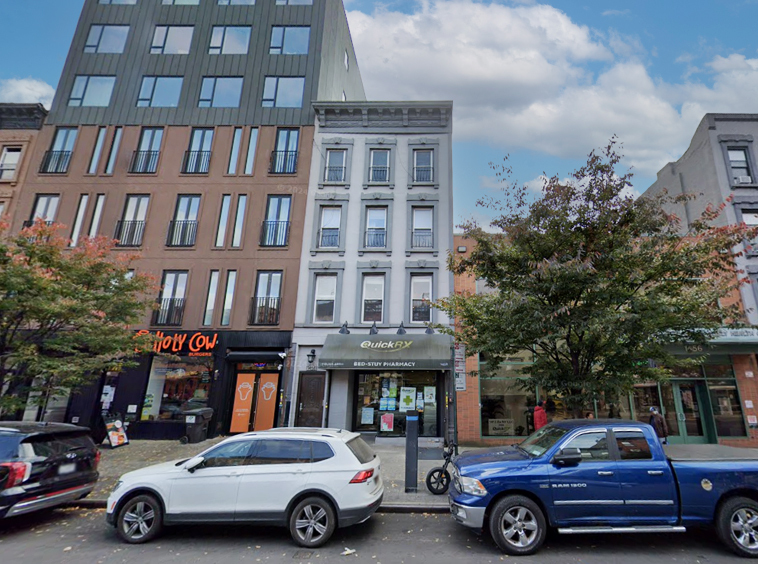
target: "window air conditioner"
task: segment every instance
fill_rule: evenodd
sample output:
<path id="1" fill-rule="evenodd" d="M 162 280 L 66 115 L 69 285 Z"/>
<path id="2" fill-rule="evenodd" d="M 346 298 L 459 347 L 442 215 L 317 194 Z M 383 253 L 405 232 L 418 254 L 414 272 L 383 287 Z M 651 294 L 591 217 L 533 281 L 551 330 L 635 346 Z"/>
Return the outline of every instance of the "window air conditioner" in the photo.
<path id="1" fill-rule="evenodd" d="M 737 179 L 739 184 L 751 184 L 752 182 L 752 177 L 750 176 L 738 176 Z"/>

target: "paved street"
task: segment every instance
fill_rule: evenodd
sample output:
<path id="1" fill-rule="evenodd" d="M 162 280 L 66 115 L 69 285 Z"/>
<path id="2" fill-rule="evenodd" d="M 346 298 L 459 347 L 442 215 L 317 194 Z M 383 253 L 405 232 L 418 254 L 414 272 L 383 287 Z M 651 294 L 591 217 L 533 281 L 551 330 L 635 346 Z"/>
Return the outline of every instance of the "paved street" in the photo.
<path id="1" fill-rule="evenodd" d="M 341 562 L 400 564 L 424 561 L 438 563 L 467 562 L 486 563 L 513 560 L 500 554 L 488 538 L 479 536 L 453 523 L 448 515 L 400 514 L 378 514 L 366 523 L 339 531 L 327 546 L 315 551 L 305 551 L 294 546 L 285 529 L 238 526 L 199 526 L 168 529 L 164 536 L 145 546 L 130 546 L 121 543 L 104 521 L 104 510 L 66 509 L 0 523 L 0 552 L 3 562 L 23 562 L 45 564 L 113 564 L 125 562 L 177 563 L 298 562 L 308 563 Z M 673 563 L 744 562 L 726 552 L 708 529 L 680 535 L 602 535 L 577 537 L 551 536 L 539 556 L 519 559 L 518 563 L 603 564 Z M 354 549 L 355 553 L 348 556 L 341 555 L 345 548 Z"/>

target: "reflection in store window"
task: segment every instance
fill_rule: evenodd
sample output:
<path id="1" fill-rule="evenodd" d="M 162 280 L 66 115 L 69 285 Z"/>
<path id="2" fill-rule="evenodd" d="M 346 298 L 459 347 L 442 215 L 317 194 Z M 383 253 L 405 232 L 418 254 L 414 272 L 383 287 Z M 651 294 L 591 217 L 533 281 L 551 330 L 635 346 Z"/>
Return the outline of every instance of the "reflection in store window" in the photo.
<path id="1" fill-rule="evenodd" d="M 711 398 L 717 434 L 720 437 L 729 437 L 738 436 L 743 437 L 747 435 L 745 428 L 743 415 L 737 391 L 736 382 L 732 380 L 716 380 L 714 381 L 708 380 L 708 387 Z"/>
<path id="2" fill-rule="evenodd" d="M 153 360 L 150 373 L 148 385 L 142 410 L 142 420 L 182 420 L 184 411 L 203 407 L 207 407 L 211 378 L 212 364 L 210 358 L 181 357 L 177 360 L 172 360 L 166 357 L 156 356 Z"/>
<path id="3" fill-rule="evenodd" d="M 523 436 L 529 435 L 533 431 L 532 414 L 536 400 L 536 395 L 533 389 L 525 390 L 522 384 L 527 380 L 516 378 L 481 378 L 480 383 L 481 423 L 481 434 L 485 437 L 500 437 Z"/>

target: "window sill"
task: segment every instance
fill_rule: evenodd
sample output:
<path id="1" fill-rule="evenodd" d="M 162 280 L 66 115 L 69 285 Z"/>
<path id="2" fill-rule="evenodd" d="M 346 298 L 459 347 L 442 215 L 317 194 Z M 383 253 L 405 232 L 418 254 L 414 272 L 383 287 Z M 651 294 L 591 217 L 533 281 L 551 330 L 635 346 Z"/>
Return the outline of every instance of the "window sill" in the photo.
<path id="1" fill-rule="evenodd" d="M 422 249 L 413 249 L 406 249 L 406 256 L 410 256 L 413 254 L 431 254 L 434 256 L 438 256 L 440 251 L 436 248 Z"/>
<path id="2" fill-rule="evenodd" d="M 350 189 L 350 182 L 322 182 L 318 184 L 318 189 L 331 188 L 339 188 L 341 187 L 345 189 Z"/>
<path id="3" fill-rule="evenodd" d="M 272 251 L 289 251 L 289 247 L 288 245 L 282 246 L 261 246 L 263 245 L 259 246 L 259 250 L 271 252 Z"/>
<path id="4" fill-rule="evenodd" d="M 408 189 L 410 190 L 414 188 L 430 188 L 439 189 L 439 183 L 433 182 L 413 182 L 408 185 Z"/>
<path id="5" fill-rule="evenodd" d="M 758 183 L 751 183 L 749 184 L 741 184 L 731 185 L 731 189 L 735 190 L 742 189 L 754 189 L 758 188 Z"/>
<path id="6" fill-rule="evenodd" d="M 345 255 L 345 251 L 344 248 L 331 248 L 327 249 L 311 249 L 310 253 L 312 257 L 320 253 L 338 253 L 340 257 Z"/>
<path id="7" fill-rule="evenodd" d="M 384 182 L 370 182 L 363 184 L 363 189 L 366 190 L 370 188 L 378 188 L 385 187 L 390 189 L 394 189 L 395 185 L 394 183 Z"/>
<path id="8" fill-rule="evenodd" d="M 386 254 L 386 256 L 392 256 L 392 251 L 388 248 L 360 248 L 357 255 L 362 256 L 367 253 L 372 254 Z"/>

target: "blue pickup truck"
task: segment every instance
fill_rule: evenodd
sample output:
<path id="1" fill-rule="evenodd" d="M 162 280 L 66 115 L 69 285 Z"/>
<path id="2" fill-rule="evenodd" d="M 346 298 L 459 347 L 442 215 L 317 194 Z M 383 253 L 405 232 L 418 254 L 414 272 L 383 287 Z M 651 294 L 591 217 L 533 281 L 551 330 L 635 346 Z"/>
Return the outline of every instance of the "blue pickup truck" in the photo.
<path id="1" fill-rule="evenodd" d="M 544 542 L 548 527 L 556 528 L 560 534 L 597 533 L 665 533 L 684 532 L 687 526 L 712 524 L 726 547 L 740 556 L 758 557 L 758 450 L 712 445 L 662 446 L 651 426 L 634 421 L 612 420 L 558 421 L 544 427 L 516 446 L 464 452 L 453 460 L 452 483 L 449 493 L 451 514 L 461 524 L 478 529 L 487 529 L 503 552 L 512 555 L 534 554 Z"/>

